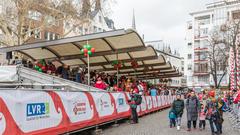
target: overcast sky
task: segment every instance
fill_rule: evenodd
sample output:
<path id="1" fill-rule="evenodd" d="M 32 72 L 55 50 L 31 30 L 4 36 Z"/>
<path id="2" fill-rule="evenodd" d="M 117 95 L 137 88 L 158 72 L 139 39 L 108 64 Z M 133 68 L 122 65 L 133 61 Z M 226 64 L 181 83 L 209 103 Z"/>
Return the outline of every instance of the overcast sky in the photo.
<path id="1" fill-rule="evenodd" d="M 205 4 L 210 3 L 217 0 L 115 0 L 117 1 L 112 8 L 112 13 L 110 17 L 115 21 L 116 28 L 131 28 L 132 24 L 132 19 L 133 9 L 135 10 L 136 24 L 137 30 L 140 34 L 140 35 L 144 34 L 145 41 L 153 40 L 157 40 L 161 39 L 170 44 L 172 48 L 177 49 L 183 49 L 186 47 L 185 40 L 186 26 L 186 22 L 191 18 L 189 14 L 191 12 L 196 11 L 200 9 L 205 9 Z"/>

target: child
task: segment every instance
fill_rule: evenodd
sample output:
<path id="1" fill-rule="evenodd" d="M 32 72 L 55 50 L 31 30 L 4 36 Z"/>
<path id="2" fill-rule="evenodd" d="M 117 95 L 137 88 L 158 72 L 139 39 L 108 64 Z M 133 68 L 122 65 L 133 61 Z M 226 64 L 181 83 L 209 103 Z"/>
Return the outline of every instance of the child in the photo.
<path id="1" fill-rule="evenodd" d="M 170 127 L 171 129 L 173 125 L 175 128 L 176 124 L 176 114 L 174 110 L 175 109 L 171 109 L 169 113 Z"/>
<path id="2" fill-rule="evenodd" d="M 206 118 L 206 115 L 204 111 L 205 109 L 203 104 L 201 102 L 201 109 L 199 115 L 199 121 L 200 119 L 199 125 L 199 129 L 202 130 L 202 129 L 205 130 L 206 120 L 205 122 Z"/>

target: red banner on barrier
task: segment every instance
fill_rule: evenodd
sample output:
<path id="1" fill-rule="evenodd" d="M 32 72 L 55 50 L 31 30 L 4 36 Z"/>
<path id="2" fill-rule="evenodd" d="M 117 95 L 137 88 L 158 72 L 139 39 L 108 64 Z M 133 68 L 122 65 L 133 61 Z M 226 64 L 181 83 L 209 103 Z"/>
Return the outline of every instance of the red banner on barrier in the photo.
<path id="1" fill-rule="evenodd" d="M 81 129 L 89 126 L 93 126 L 105 122 L 112 121 L 117 119 L 122 118 L 130 117 L 131 111 L 128 101 L 130 98 L 129 93 L 119 92 L 114 93 L 102 92 L 86 92 L 46 91 L 22 91 L 4 90 L 0 90 L 0 134 L 6 135 L 17 134 L 52 134 L 58 134 Z M 138 115 L 144 115 L 153 111 L 167 107 L 169 107 L 169 104 L 173 101 L 174 97 L 168 96 L 158 96 L 154 97 L 148 96 L 142 96 L 142 103 L 137 107 Z"/>

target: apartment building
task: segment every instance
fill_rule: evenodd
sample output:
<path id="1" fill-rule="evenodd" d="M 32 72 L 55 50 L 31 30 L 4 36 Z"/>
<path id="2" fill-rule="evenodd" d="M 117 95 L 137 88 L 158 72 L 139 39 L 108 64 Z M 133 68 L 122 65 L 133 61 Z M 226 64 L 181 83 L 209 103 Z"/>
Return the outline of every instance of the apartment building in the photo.
<path id="1" fill-rule="evenodd" d="M 165 57 L 166 61 L 168 61 L 174 66 L 183 74 L 184 72 L 184 58 L 180 56 L 179 52 L 175 50 L 171 49 L 170 45 L 168 45 L 162 40 L 157 40 L 153 41 L 146 41 L 145 44 L 148 45 L 152 46 L 157 51 L 158 55 L 163 55 Z M 174 77 L 170 79 L 172 80 L 168 82 L 167 85 L 169 87 L 175 88 L 186 87 L 186 80 L 185 76 L 181 76 L 183 77 Z M 156 84 L 160 83 L 159 80 L 155 79 L 155 80 L 151 81 Z"/>
<path id="2" fill-rule="evenodd" d="M 185 56 L 185 74 L 187 77 L 187 86 L 200 90 L 200 89 L 209 87 L 214 84 L 212 77 L 210 74 L 209 65 L 208 55 L 209 43 L 209 36 L 212 31 L 219 28 L 228 21 L 232 19 L 238 18 L 240 13 L 240 0 L 226 0 L 224 1 L 219 1 L 212 3 L 206 4 L 205 10 L 202 10 L 190 13 L 191 17 L 192 17 L 191 21 L 187 22 L 186 45 L 187 43 L 187 53 Z M 222 83 L 221 81 L 221 86 L 228 86 L 229 82 L 229 74 L 226 74 L 223 78 Z M 219 71 L 218 79 L 220 79 L 222 73 L 223 72 Z"/>

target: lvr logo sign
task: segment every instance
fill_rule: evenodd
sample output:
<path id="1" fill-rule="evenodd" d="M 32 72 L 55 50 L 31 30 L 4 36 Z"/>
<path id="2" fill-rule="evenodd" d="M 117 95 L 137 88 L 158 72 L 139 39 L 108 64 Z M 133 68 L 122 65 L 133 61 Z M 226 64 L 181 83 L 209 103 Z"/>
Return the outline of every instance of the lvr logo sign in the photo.
<path id="1" fill-rule="evenodd" d="M 44 115 L 49 114 L 49 103 L 29 103 L 31 104 L 27 104 L 27 116 L 33 116 Z"/>

